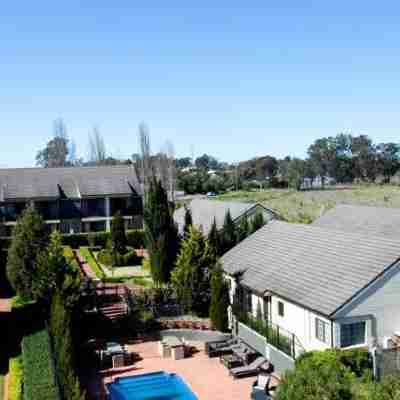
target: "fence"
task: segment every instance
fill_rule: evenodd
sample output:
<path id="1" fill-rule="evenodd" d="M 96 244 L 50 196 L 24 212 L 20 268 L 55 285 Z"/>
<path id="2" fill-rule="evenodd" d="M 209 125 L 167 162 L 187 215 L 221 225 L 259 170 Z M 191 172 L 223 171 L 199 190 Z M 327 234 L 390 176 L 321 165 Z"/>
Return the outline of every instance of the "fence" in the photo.
<path id="1" fill-rule="evenodd" d="M 244 324 L 238 321 L 237 326 L 237 336 L 239 337 L 250 346 L 261 354 L 266 358 L 274 365 L 275 369 L 279 374 L 287 370 L 290 370 L 294 368 L 294 359 L 290 356 L 281 351 L 272 345 L 268 344 L 266 337 L 258 333 Z"/>
<path id="2" fill-rule="evenodd" d="M 391 348 L 389 349 L 383 349 L 378 352 L 375 356 L 377 373 L 379 378 L 383 378 L 390 375 L 400 375 L 400 348 Z"/>

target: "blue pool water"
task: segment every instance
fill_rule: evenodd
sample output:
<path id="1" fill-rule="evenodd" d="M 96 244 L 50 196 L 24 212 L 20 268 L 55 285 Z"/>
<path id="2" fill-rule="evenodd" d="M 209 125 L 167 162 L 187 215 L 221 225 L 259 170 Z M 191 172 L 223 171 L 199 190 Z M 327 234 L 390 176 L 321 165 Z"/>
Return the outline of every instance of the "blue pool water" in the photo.
<path id="1" fill-rule="evenodd" d="M 136 376 L 116 379 L 115 382 L 109 385 L 109 391 L 111 400 L 198 400 L 182 378 L 175 374 L 171 374 L 164 372 L 157 372 L 155 373 L 145 374 Z"/>

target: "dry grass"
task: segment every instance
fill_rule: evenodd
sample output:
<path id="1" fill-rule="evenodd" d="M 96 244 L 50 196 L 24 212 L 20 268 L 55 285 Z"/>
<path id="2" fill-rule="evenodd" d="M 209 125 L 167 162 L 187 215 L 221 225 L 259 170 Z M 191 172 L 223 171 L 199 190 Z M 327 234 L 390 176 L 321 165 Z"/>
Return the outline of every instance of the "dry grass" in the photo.
<path id="1" fill-rule="evenodd" d="M 277 212 L 282 217 L 289 222 L 300 223 L 311 223 L 327 210 L 333 207 L 337 204 L 352 204 L 365 205 L 400 208 L 400 187 L 396 186 L 391 186 L 366 185 L 362 186 L 351 186 L 340 188 L 328 188 L 324 190 L 316 190 L 300 192 L 282 189 L 273 189 L 258 191 L 247 192 L 241 191 L 228 193 L 218 197 L 219 200 L 257 201 Z"/>

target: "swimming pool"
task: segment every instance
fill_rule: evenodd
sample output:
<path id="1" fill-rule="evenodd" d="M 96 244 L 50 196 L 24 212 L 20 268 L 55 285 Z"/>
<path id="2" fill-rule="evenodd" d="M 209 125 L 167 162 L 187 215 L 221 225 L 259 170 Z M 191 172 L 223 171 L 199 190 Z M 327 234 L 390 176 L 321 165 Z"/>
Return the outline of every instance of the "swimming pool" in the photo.
<path id="1" fill-rule="evenodd" d="M 198 400 L 182 378 L 175 374 L 170 374 L 162 371 L 158 372 L 140 375 L 130 377 L 118 378 L 113 383 L 108 386 L 111 400 Z"/>

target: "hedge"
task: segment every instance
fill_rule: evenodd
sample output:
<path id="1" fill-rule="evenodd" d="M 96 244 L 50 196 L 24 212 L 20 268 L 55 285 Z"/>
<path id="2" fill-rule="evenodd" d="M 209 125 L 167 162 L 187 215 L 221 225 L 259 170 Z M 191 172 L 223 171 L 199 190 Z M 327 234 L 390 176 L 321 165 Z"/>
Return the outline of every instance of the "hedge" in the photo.
<path id="1" fill-rule="evenodd" d="M 99 279 L 104 279 L 106 276 L 102 269 L 93 255 L 89 247 L 84 246 L 79 248 L 79 250 L 82 257 L 84 257 L 92 270 Z"/>
<path id="2" fill-rule="evenodd" d="M 91 234 L 94 238 L 95 246 L 103 247 L 104 248 L 108 239 L 111 238 L 110 232 L 92 232 L 90 233 L 68 234 L 62 234 L 62 244 L 77 249 L 83 246 L 89 246 L 89 242 L 88 238 Z M 137 249 L 145 247 L 145 238 L 143 230 L 138 229 L 136 230 L 128 230 L 126 233 L 127 241 L 127 245 Z M 11 242 L 11 238 L 0 238 L 0 249 L 8 249 Z"/>
<path id="3" fill-rule="evenodd" d="M 10 359 L 9 364 L 8 400 L 22 400 L 23 375 L 24 371 L 23 370 L 23 365 L 22 356 L 18 356 Z"/>
<path id="4" fill-rule="evenodd" d="M 102 249 L 98 254 L 97 258 L 100 263 L 106 266 L 112 266 L 114 261 L 116 267 L 131 266 L 136 266 L 142 264 L 143 257 L 137 256 L 135 249 L 130 249 L 124 254 L 120 254 L 118 253 L 113 256 L 111 252 L 106 249 Z"/>
<path id="5" fill-rule="evenodd" d="M 56 382 L 54 366 L 52 358 L 49 334 L 46 329 L 24 337 L 22 344 L 23 364 L 24 374 L 24 400 L 60 400 L 59 391 Z"/>

